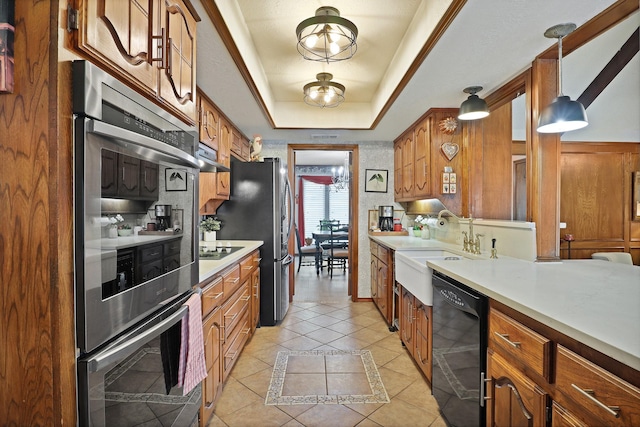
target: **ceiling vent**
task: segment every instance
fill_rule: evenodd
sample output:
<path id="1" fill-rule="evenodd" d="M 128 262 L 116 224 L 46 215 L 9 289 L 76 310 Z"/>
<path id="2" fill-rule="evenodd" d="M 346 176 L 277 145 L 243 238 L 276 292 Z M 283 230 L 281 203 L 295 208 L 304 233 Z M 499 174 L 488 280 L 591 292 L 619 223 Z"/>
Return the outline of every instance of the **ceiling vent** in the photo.
<path id="1" fill-rule="evenodd" d="M 323 139 L 324 140 L 334 140 L 338 138 L 338 135 L 336 134 L 312 134 L 311 137 L 312 139 L 317 140 Z"/>

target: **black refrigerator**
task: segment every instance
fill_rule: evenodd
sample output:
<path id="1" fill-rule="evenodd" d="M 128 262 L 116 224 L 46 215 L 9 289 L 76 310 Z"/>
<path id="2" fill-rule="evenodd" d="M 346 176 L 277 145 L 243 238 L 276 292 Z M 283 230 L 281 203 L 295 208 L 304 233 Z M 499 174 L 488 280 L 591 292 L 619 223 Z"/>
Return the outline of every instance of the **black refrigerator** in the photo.
<path id="1" fill-rule="evenodd" d="M 216 215 L 222 222 L 221 230 L 217 231 L 219 240 L 262 240 L 265 244 L 261 247 L 260 276 L 260 326 L 273 326 L 282 320 L 286 314 L 289 304 L 289 266 L 294 259 L 288 252 L 289 236 L 293 227 L 293 199 L 285 168 L 280 158 L 265 158 L 263 162 L 244 162 L 232 160 L 231 167 L 231 176 L 230 199 L 222 204 L 217 210 Z"/>

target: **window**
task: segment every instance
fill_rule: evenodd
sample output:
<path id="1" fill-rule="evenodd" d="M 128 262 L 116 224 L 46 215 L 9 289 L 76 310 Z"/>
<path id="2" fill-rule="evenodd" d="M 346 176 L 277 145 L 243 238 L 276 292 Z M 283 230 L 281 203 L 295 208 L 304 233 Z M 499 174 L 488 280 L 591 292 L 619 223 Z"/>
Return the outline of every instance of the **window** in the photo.
<path id="1" fill-rule="evenodd" d="M 337 220 L 345 224 L 349 222 L 349 189 L 344 189 L 336 192 L 329 186 L 318 184 L 303 180 L 304 214 L 304 223 L 305 237 L 312 238 L 312 233 L 318 230 L 320 220 L 326 219 Z"/>

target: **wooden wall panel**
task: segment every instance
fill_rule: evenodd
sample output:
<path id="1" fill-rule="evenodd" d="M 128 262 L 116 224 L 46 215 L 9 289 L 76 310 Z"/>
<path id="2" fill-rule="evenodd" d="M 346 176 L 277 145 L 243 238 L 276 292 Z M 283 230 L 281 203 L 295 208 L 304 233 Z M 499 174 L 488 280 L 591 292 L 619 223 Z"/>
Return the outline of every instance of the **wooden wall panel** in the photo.
<path id="1" fill-rule="evenodd" d="M 620 153 L 602 153 L 598 154 L 580 153 L 562 154 L 561 161 L 561 221 L 566 222 L 568 227 L 563 232 L 573 234 L 577 241 L 605 240 L 622 242 L 624 238 L 624 228 L 625 222 L 624 207 L 624 155 Z"/>
<path id="2" fill-rule="evenodd" d="M 476 213 L 480 218 L 511 219 L 512 209 L 512 158 L 511 153 L 512 147 L 512 116 L 511 103 L 507 103 L 492 111 L 490 115 L 482 120 L 483 134 L 482 138 L 483 156 L 483 163 L 482 212 Z"/>

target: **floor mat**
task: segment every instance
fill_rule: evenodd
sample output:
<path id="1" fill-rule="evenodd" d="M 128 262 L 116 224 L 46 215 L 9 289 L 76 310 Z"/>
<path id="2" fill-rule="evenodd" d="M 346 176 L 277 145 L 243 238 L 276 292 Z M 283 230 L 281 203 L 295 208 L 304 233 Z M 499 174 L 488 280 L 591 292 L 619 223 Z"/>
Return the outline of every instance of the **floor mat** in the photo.
<path id="1" fill-rule="evenodd" d="M 327 404 L 389 403 L 389 398 L 370 351 L 366 350 L 354 350 L 350 351 L 334 350 L 311 350 L 309 351 L 282 351 L 278 352 L 265 402 L 265 405 Z M 366 386 L 357 383 L 360 378 L 366 379 Z"/>

